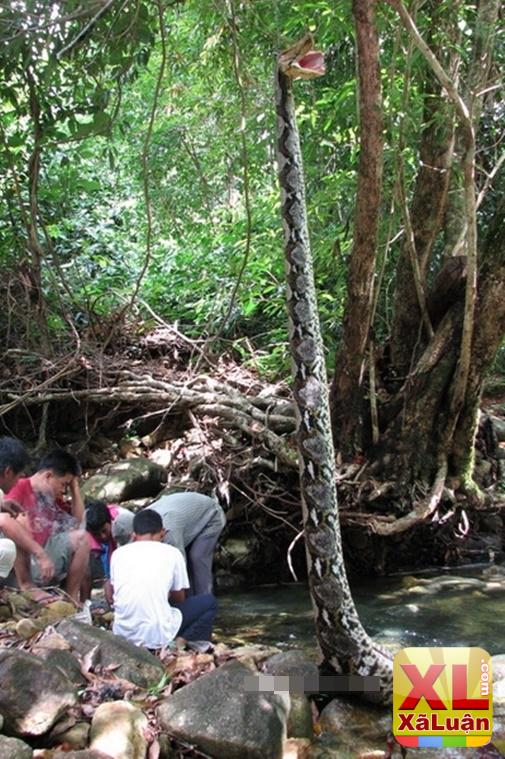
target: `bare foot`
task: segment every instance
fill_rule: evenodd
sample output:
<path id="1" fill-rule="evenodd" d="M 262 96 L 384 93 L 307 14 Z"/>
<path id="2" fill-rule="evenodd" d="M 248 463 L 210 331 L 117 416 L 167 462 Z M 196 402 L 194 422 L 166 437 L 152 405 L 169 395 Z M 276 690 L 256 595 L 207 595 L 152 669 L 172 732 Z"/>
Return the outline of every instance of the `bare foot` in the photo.
<path id="1" fill-rule="evenodd" d="M 48 604 L 58 600 L 59 596 L 48 591 L 39 588 L 33 587 L 28 587 L 22 589 L 23 594 L 31 600 L 39 604 Z"/>

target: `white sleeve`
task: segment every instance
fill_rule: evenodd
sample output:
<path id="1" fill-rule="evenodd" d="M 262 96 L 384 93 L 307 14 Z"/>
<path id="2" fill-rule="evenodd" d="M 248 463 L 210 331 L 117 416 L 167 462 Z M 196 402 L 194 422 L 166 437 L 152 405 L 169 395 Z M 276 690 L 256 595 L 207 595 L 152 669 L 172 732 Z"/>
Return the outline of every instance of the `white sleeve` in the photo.
<path id="1" fill-rule="evenodd" d="M 190 585 L 189 582 L 187 571 L 184 559 L 181 553 L 178 549 L 173 549 L 172 556 L 173 556 L 174 568 L 172 585 L 170 590 L 175 590 L 188 589 Z"/>

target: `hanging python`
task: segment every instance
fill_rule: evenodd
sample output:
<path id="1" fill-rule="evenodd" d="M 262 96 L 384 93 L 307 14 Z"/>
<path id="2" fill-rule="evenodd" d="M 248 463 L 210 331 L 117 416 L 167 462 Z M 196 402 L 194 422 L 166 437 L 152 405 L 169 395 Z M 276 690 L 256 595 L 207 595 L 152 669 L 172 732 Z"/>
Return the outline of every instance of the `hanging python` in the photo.
<path id="1" fill-rule="evenodd" d="M 300 472 L 300 483 L 309 584 L 314 610 L 317 636 L 323 659 L 338 673 L 380 676 L 382 690 L 372 700 L 388 701 L 391 695 L 392 657 L 376 645 L 362 626 L 351 595 L 344 564 L 338 512 L 335 457 L 332 436 L 325 362 L 317 306 L 312 257 L 309 240 L 302 159 L 291 82 L 298 78 L 310 79 L 325 74 L 324 54 L 314 49 L 313 37 L 309 34 L 279 56 L 275 74 L 278 166 L 284 238 L 289 339 L 293 368 L 293 390 L 298 419 L 297 432 Z"/>

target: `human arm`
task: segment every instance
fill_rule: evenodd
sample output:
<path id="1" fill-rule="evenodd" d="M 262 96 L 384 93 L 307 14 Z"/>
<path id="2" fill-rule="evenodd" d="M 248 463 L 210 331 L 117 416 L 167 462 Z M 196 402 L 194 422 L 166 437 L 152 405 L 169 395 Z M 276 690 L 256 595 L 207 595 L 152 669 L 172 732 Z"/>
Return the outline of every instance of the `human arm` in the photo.
<path id="1" fill-rule="evenodd" d="M 106 580 L 104 586 L 104 593 L 106 601 L 111 605 L 113 604 L 114 589 L 110 580 Z"/>
<path id="2" fill-rule="evenodd" d="M 31 555 L 35 558 L 39 566 L 41 579 L 45 582 L 49 582 L 54 575 L 54 564 L 41 545 L 34 540 L 31 534 L 28 518 L 23 514 L 16 519 L 12 518 L 7 512 L 0 514 L 0 528 L 5 536 L 13 540 L 19 550 Z"/>
<path id="3" fill-rule="evenodd" d="M 71 499 L 71 513 L 79 522 L 83 521 L 85 509 L 84 502 L 80 491 L 78 478 L 76 475 L 71 481 L 69 487 Z"/>
<path id="4" fill-rule="evenodd" d="M 181 589 L 179 590 L 174 590 L 170 591 L 169 596 L 169 601 L 175 603 L 182 603 L 186 598 L 186 589 Z"/>
<path id="5" fill-rule="evenodd" d="M 172 585 L 168 594 L 169 602 L 178 603 L 182 603 L 185 599 L 190 585 L 185 562 L 181 552 L 170 546 L 170 558 L 173 563 L 173 574 Z"/>

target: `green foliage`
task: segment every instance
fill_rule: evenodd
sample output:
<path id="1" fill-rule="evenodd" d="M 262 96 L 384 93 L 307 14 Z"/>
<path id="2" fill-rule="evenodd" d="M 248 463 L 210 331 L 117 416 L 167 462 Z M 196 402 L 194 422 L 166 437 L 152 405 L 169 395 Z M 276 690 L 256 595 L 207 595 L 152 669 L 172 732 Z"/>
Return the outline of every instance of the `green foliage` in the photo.
<path id="1" fill-rule="evenodd" d="M 318 44 L 326 52 L 327 75 L 316 82 L 297 84 L 298 123 L 302 135 L 308 207 L 323 329 L 330 359 L 339 340 L 345 300 L 347 258 L 351 251 L 359 142 L 356 106 L 356 70 L 351 2 L 322 0 L 234 2 L 241 82 L 234 71 L 234 41 L 228 3 L 211 0 L 193 0 L 165 7 L 163 19 L 169 58 L 158 103 L 152 103 L 161 64 L 159 5 L 153 0 L 129 0 L 112 4 L 102 16 L 103 2 L 24 0 L 23 4 L 3 3 L 0 9 L 0 107 L 3 115 L 0 131 L 0 269 L 7 302 L 19 304 L 20 314 L 0 317 L 1 338 L 7 346 L 39 338 L 38 327 L 26 332 L 23 310 L 32 303 L 38 263 L 48 328 L 56 341 L 68 339 L 70 322 L 79 331 L 122 310 L 140 280 L 139 297 L 162 318 L 177 321 L 183 330 L 194 335 L 218 335 L 246 361 L 271 374 L 287 372 L 282 235 L 276 177 L 272 76 L 277 52 L 308 30 L 315 31 Z M 401 219 L 390 214 L 398 155 L 398 132 L 402 129 L 407 188 L 410 194 L 417 171 L 419 134 L 424 112 L 424 61 L 413 57 L 409 100 L 404 96 L 405 37 L 391 8 L 377 9 L 381 35 L 386 134 L 384 211 L 380 235 L 380 252 L 401 227 Z M 386 334 L 390 312 L 389 285 L 394 274 L 397 249 L 393 246 L 386 261 L 384 294 L 379 303 L 378 330 Z M 489 101 L 485 121 L 486 145 L 496 145 L 500 125 L 498 108 Z M 242 134 L 246 135 L 251 224 L 247 224 Z M 463 6 L 458 19 L 464 31 L 457 43 L 465 47 L 466 31 L 472 29 L 472 7 Z M 428 11 L 417 19 L 423 34 L 436 40 L 437 29 Z M 250 234 L 250 251 L 238 291 L 232 299 Z M 144 142 L 153 105 L 155 110 L 151 140 L 145 149 Z M 40 251 L 30 242 L 29 225 L 34 225 Z M 148 235 L 151 240 L 150 258 L 142 281 Z M 149 190 L 150 227 L 146 204 L 146 183 Z M 37 209 L 29 202 L 35 188 Z"/>

